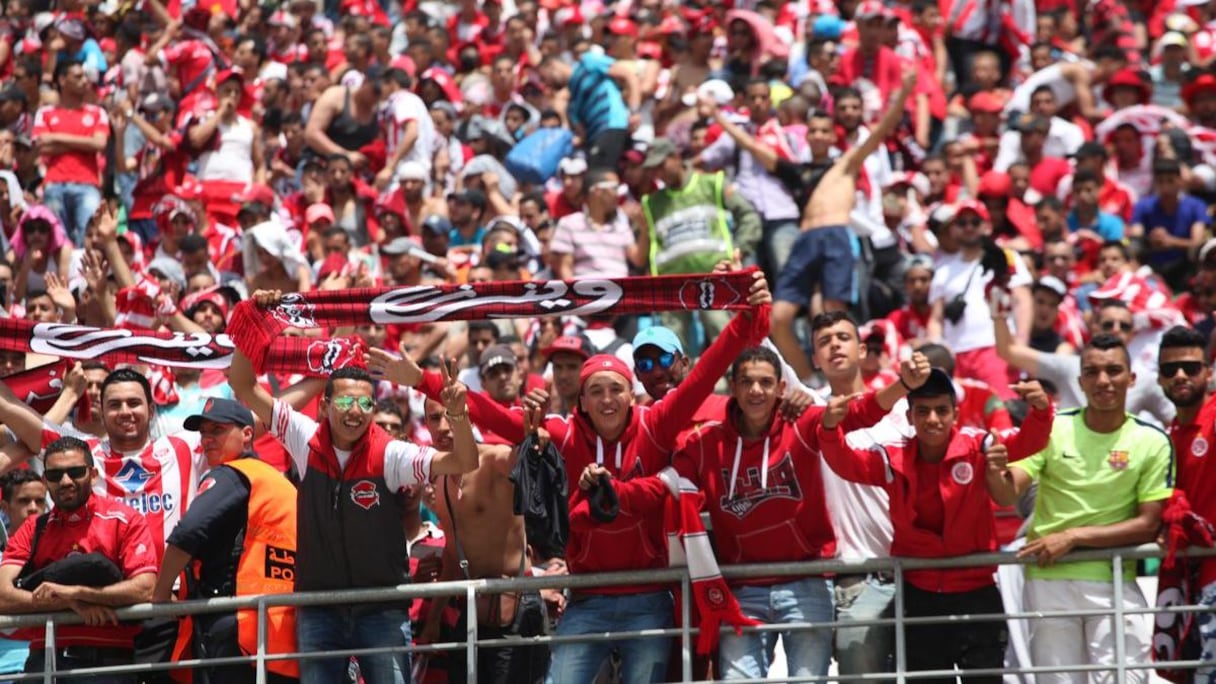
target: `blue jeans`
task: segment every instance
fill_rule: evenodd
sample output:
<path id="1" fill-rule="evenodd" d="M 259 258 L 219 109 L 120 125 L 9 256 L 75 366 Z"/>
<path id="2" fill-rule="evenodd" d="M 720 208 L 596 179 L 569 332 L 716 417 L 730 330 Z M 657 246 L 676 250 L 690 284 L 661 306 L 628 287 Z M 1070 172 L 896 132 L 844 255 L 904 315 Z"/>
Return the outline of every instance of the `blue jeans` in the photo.
<path id="1" fill-rule="evenodd" d="M 552 660 L 546 684 L 585 684 L 592 681 L 611 651 L 616 647 L 622 658 L 622 680 L 624 684 L 646 684 L 663 681 L 672 644 L 668 638 L 637 638 L 613 641 L 553 644 Z M 670 628 L 673 624 L 673 599 L 669 591 L 627 595 L 594 595 L 570 603 L 556 628 L 558 637 L 609 632 Z"/>
<path id="2" fill-rule="evenodd" d="M 402 609 L 363 604 L 351 607 L 303 606 L 296 609 L 297 642 L 300 653 L 336 650 L 378 648 L 394 646 L 406 647 L 411 643 L 408 613 Z M 365 684 L 406 684 L 410 677 L 410 655 L 403 651 L 398 653 L 356 656 Z M 349 657 L 300 660 L 301 684 L 328 684 L 345 681 Z"/>
<path id="3" fill-rule="evenodd" d="M 44 203 L 60 220 L 68 236 L 76 246 L 84 245 L 84 235 L 86 226 L 101 205 L 101 190 L 97 187 L 82 183 L 56 183 L 43 186 Z"/>
<path id="4" fill-rule="evenodd" d="M 836 631 L 836 658 L 841 675 L 856 675 L 892 672 L 892 656 L 894 644 L 894 626 L 865 626 L 853 627 L 839 626 Z M 838 578 L 835 589 L 836 603 L 836 617 L 838 622 L 873 620 L 894 617 L 895 584 L 888 581 L 882 581 L 872 575 L 864 578 Z M 841 678 L 839 682 L 844 683 L 852 680 Z"/>
<path id="5" fill-rule="evenodd" d="M 723 633 L 720 639 L 720 669 L 724 679 L 754 679 L 767 677 L 779 633 L 785 652 L 790 676 L 827 676 L 832 650 L 832 631 L 830 626 L 807 630 L 736 634 L 729 632 Z M 769 586 L 746 586 L 734 588 L 733 592 L 744 614 L 765 624 L 814 623 L 830 623 L 833 619 L 833 600 L 829 581 L 822 578 L 807 578 L 801 580 Z"/>
<path id="6" fill-rule="evenodd" d="M 1216 684 L 1216 583 L 1212 583 L 1203 588 L 1199 602 L 1200 606 L 1206 609 L 1196 612 L 1196 626 L 1198 630 L 1201 650 L 1201 659 L 1212 664 L 1197 669 L 1193 682 L 1206 682 L 1210 684 Z"/>

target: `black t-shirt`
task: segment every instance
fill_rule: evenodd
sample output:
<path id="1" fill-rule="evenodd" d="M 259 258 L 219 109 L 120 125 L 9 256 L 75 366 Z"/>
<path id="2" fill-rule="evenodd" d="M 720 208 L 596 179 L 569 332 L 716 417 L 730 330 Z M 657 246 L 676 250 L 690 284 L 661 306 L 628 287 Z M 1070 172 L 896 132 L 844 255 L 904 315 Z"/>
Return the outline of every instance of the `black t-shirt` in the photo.
<path id="1" fill-rule="evenodd" d="M 794 198 L 800 208 L 804 208 L 825 173 L 834 164 L 834 160 L 827 160 L 804 163 L 795 162 L 779 159 L 773 175 L 784 184 Z"/>
<path id="2" fill-rule="evenodd" d="M 166 543 L 176 546 L 200 561 L 200 585 L 197 597 L 192 590 L 192 598 L 232 595 L 237 561 L 243 544 L 251 487 L 246 477 L 234 468 L 221 466 L 211 470 L 200 483 L 200 491 L 168 538 Z"/>

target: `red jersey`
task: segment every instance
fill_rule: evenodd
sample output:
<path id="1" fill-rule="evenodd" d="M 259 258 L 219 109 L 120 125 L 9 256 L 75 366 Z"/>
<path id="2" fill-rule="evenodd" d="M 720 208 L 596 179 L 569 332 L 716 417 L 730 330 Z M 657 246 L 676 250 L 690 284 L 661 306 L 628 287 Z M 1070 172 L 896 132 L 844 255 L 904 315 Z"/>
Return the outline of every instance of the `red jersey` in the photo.
<path id="1" fill-rule="evenodd" d="M 1135 203 L 1131 192 L 1127 187 L 1108 176 L 1104 176 L 1104 183 L 1099 192 L 1098 203 L 1100 210 L 1121 217 L 1127 225 L 1131 223 Z"/>
<path id="2" fill-rule="evenodd" d="M 145 516 L 157 559 L 163 554 L 165 541 L 180 519 L 182 513 L 196 494 L 199 481 L 208 467 L 200 446 L 201 438 L 198 432 L 183 431 L 151 441 L 141 450 L 123 453 L 113 450 L 108 439 L 104 440 L 47 422 L 44 426 L 42 441 L 43 448 L 62 436 L 75 436 L 90 444 L 93 458 L 100 475 L 93 483 L 93 498 L 112 497 Z"/>
<path id="3" fill-rule="evenodd" d="M 108 138 L 110 129 L 106 110 L 95 105 L 86 104 L 72 109 L 56 106 L 39 107 L 35 116 L 32 137 L 37 139 L 46 134 L 65 134 L 92 138 L 98 135 Z M 58 154 L 44 154 L 42 158 L 47 170 L 43 184 L 66 183 L 79 183 L 99 187 L 101 179 L 101 155 L 95 152 L 70 150 Z"/>
<path id="4" fill-rule="evenodd" d="M 907 340 L 922 339 L 927 339 L 928 333 L 928 324 L 932 313 L 931 309 L 927 309 L 923 314 L 917 311 L 910 305 L 907 305 L 888 314 L 886 319 L 892 322 L 903 339 Z"/>
<path id="5" fill-rule="evenodd" d="M 80 509 L 68 512 L 53 508 L 35 549 L 31 549 L 37 516 L 29 517 L 9 540 L 0 566 L 23 567 L 33 554 L 33 569 L 37 570 L 73 554 L 100 553 L 118 566 L 126 579 L 159 570 L 158 555 L 144 516 L 120 502 L 95 492 Z M 56 626 L 55 635 L 57 645 L 132 649 L 134 635 L 140 631 L 138 624 L 121 623 L 117 626 L 88 627 L 82 625 Z M 45 629 L 40 627 L 18 630 L 19 637 L 30 641 L 30 649 L 43 649 L 45 645 Z"/>
<path id="6" fill-rule="evenodd" d="M 1216 465 L 1213 447 L 1216 442 L 1216 395 L 1210 395 L 1201 408 L 1194 421 L 1186 425 L 1180 425 L 1176 419 L 1170 425 L 1169 432 L 1176 459 L 1176 486 L 1184 492 L 1194 512 L 1208 521 L 1216 521 Z M 1200 558 L 1199 586 L 1206 586 L 1216 581 L 1216 558 Z"/>
<path id="7" fill-rule="evenodd" d="M 1037 165 L 1036 163 L 1031 169 L 1029 176 L 1029 186 L 1044 196 L 1050 196 L 1056 193 L 1061 181 L 1072 174 L 1073 170 L 1072 165 L 1065 159 L 1044 156 Z"/>
<path id="8" fill-rule="evenodd" d="M 891 551 L 892 556 L 939 558 L 995 551 L 997 544 L 992 505 L 985 478 L 987 466 L 982 444 L 987 432 L 955 427 L 945 455 L 936 468 L 919 468 L 918 439 L 908 438 L 863 449 L 850 448 L 840 427 L 827 431 L 820 425 L 818 432 L 823 458 L 836 473 L 846 480 L 883 487 L 888 492 L 894 533 Z M 970 591 L 993 585 L 995 566 L 977 568 L 917 570 L 906 571 L 906 578 L 913 586 L 926 591 L 953 593 Z M 1050 438 L 1053 409 L 1042 411 L 1030 409 L 1021 430 L 1009 429 L 999 433 L 1013 461 L 1027 457 L 1045 448 Z M 936 474 L 936 488 L 923 486 L 918 477 L 922 472 Z"/>
<path id="9" fill-rule="evenodd" d="M 663 522 L 663 507 L 670 490 L 655 474 L 668 466 L 679 436 L 739 351 L 760 341 L 768 332 L 762 316 L 736 316 L 704 353 L 683 382 L 676 389 L 652 405 L 631 407 L 626 429 L 616 441 L 604 441 L 581 411 L 568 417 L 547 416 L 543 425 L 559 452 L 563 455 L 569 480 L 570 537 L 567 549 L 567 561 L 572 574 L 667 567 L 667 544 Z M 584 469 L 594 462 L 610 471 L 620 504 L 620 514 L 614 522 L 605 524 L 592 520 L 585 494 L 577 485 Z M 525 437 L 521 410 L 504 408 L 481 393 L 469 393 L 469 411 L 473 422 L 518 444 Z M 436 398 L 444 385 L 438 373 L 427 372 L 419 388 L 430 398 Z M 661 585 L 642 587 L 636 585 L 589 590 L 601 594 L 619 594 L 660 589 Z"/>
<path id="10" fill-rule="evenodd" d="M 712 520 L 719 561 L 731 564 L 814 560 L 835 555 L 835 536 L 826 507 L 816 430 L 825 410 L 823 406 L 810 407 L 796 422 L 788 423 L 778 412 L 773 416 L 769 433 L 760 439 L 743 439 L 730 416 L 739 414 L 731 399 L 727 420 L 702 426 L 689 439 L 685 447 L 673 457 L 673 464 L 679 473 L 695 483 L 705 495 L 706 507 Z M 850 404 L 844 423 L 846 431 L 870 427 L 886 416 L 872 392 Z M 768 585 L 791 580 L 787 577 L 741 579 L 735 584 Z"/>
<path id="11" fill-rule="evenodd" d="M 192 40 L 174 41 L 161 51 L 159 58 L 165 70 L 179 82 L 182 95 L 188 95 L 203 87 L 212 69 L 215 55 L 204 41 Z"/>
<path id="12" fill-rule="evenodd" d="M 1012 428 L 1012 421 L 1009 413 L 1003 402 L 988 384 L 982 381 L 959 377 L 955 382 L 958 389 L 958 410 L 957 421 L 960 427 L 969 427 L 986 431 L 996 431 Z"/>

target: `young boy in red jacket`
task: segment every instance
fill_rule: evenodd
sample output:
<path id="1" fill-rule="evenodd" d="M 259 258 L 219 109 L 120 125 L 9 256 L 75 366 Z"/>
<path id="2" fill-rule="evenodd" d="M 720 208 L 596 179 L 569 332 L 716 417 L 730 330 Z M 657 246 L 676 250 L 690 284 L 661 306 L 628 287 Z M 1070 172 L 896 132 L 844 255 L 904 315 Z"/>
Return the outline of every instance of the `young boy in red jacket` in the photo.
<path id="1" fill-rule="evenodd" d="M 1031 407 L 1021 428 L 992 433 L 956 426 L 957 409 L 953 384 L 945 371 L 934 367 L 927 382 L 909 393 L 908 419 L 916 436 L 864 450 L 847 447 L 840 425 L 847 413 L 847 397 L 833 398 L 818 429 L 823 458 L 838 475 L 852 481 L 887 488 L 894 531 L 892 556 L 937 558 L 995 551 L 997 544 L 991 501 L 1008 506 L 1017 498 L 1012 479 L 1006 468 L 1008 461 L 1022 459 L 1046 448 L 1054 415 L 1050 401 L 1038 382 L 1021 383 L 1012 387 Z M 906 626 L 908 671 L 1002 668 L 1008 635 L 1005 620 Z M 905 616 L 998 615 L 1005 611 L 994 580 L 995 566 L 977 568 L 908 570 L 904 576 Z M 1000 675 L 971 678 L 967 681 L 1000 683 Z M 953 677 L 930 681 L 953 682 Z"/>

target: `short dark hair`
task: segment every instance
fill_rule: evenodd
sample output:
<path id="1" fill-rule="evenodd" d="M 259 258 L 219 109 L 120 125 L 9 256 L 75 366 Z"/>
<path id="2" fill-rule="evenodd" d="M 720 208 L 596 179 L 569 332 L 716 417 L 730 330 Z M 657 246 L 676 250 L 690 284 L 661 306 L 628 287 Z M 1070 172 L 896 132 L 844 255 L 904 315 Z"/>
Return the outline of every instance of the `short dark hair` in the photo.
<path id="1" fill-rule="evenodd" d="M 1152 175 L 1154 178 L 1162 176 L 1181 176 L 1181 164 L 1175 159 L 1158 158 L 1153 161 L 1152 168 Z"/>
<path id="2" fill-rule="evenodd" d="M 1171 328 L 1164 333 L 1160 341 L 1159 354 L 1169 349 L 1197 348 L 1206 352 L 1207 340 L 1202 334 L 1191 328 L 1184 326 L 1178 325 Z"/>
<path id="3" fill-rule="evenodd" d="M 40 288 L 32 288 L 27 290 L 25 300 L 27 303 L 37 298 L 48 296 L 48 292 L 44 289 Z"/>
<path id="4" fill-rule="evenodd" d="M 1110 44 L 1106 44 L 1094 50 L 1093 55 L 1094 60 L 1110 59 L 1127 63 L 1128 59 L 1127 52 L 1122 48 Z"/>
<path id="5" fill-rule="evenodd" d="M 78 451 L 83 454 L 86 466 L 94 467 L 94 462 L 91 449 L 88 443 L 76 437 L 68 436 L 63 436 L 50 443 L 44 450 L 42 458 L 45 461 L 50 455 L 72 451 Z"/>
<path id="6" fill-rule="evenodd" d="M 956 366 L 954 356 L 950 350 L 943 345 L 934 343 L 929 343 L 921 346 L 916 350 L 924 355 L 927 359 L 932 367 L 940 368 L 952 377 L 955 375 Z"/>
<path id="7" fill-rule="evenodd" d="M 0 496 L 4 502 L 11 503 L 18 489 L 31 482 L 41 482 L 41 477 L 31 469 L 16 469 L 4 474 L 0 478 Z"/>
<path id="8" fill-rule="evenodd" d="M 467 325 L 467 331 L 466 335 L 475 331 L 490 331 L 495 341 L 499 341 L 501 334 L 497 325 L 493 321 L 480 320 L 475 321 L 470 321 Z"/>
<path id="9" fill-rule="evenodd" d="M 101 392 L 103 399 L 107 390 L 110 386 L 115 384 L 133 382 L 139 384 L 143 390 L 146 400 L 150 407 L 153 403 L 152 393 L 149 381 L 146 376 L 130 368 L 122 368 L 113 371 L 107 376 L 102 385 Z"/>
<path id="10" fill-rule="evenodd" d="M 1073 186 L 1074 188 L 1082 183 L 1093 183 L 1101 185 L 1104 181 L 1103 177 L 1091 169 L 1084 168 L 1076 171 L 1073 180 Z"/>
<path id="11" fill-rule="evenodd" d="M 375 381 L 369 373 L 365 369 L 349 366 L 332 372 L 327 380 L 323 393 L 323 398 L 329 400 L 332 396 L 335 383 L 340 380 L 353 380 L 359 382 L 367 382 L 374 390 L 375 386 Z"/>
<path id="12" fill-rule="evenodd" d="M 1063 202 L 1057 197 L 1053 195 L 1045 195 L 1035 205 L 1035 209 L 1050 209 L 1056 211 L 1062 211 L 1064 208 Z"/>
<path id="13" fill-rule="evenodd" d="M 844 86 L 833 91 L 833 98 L 838 102 L 844 99 L 854 99 L 862 101 L 863 99 L 860 91 L 856 88 L 848 86 Z"/>
<path id="14" fill-rule="evenodd" d="M 78 66 L 83 68 L 83 62 L 76 59 L 63 59 L 57 62 L 53 74 L 53 80 L 57 86 L 62 77 L 67 74 L 70 69 Z"/>
<path id="15" fill-rule="evenodd" d="M 1079 357 L 1083 357 L 1085 353 L 1092 350 L 1101 351 L 1107 351 L 1117 349 L 1122 350 L 1124 355 L 1130 366 L 1130 354 L 1121 338 L 1112 334 L 1103 333 L 1095 336 L 1080 351 Z"/>
<path id="16" fill-rule="evenodd" d="M 824 328 L 833 326 L 840 322 L 845 321 L 852 325 L 856 333 L 857 329 L 857 323 L 846 311 L 836 311 L 824 312 L 814 316 L 811 321 L 811 329 L 812 335 L 820 330 Z"/>
<path id="17" fill-rule="evenodd" d="M 406 417 L 403 413 L 399 404 L 394 400 L 386 398 L 376 402 L 373 413 L 386 413 L 397 416 L 404 422 Z"/>
<path id="18" fill-rule="evenodd" d="M 1031 95 L 1031 99 L 1042 92 L 1046 92 L 1051 95 L 1053 99 L 1057 99 L 1056 95 L 1054 90 L 1050 84 L 1044 84 L 1037 87 L 1032 91 Z"/>
<path id="19" fill-rule="evenodd" d="M 206 238 L 200 234 L 196 233 L 189 233 L 179 240 L 178 245 L 180 251 L 184 254 L 196 254 L 209 249 L 209 244 Z"/>
<path id="20" fill-rule="evenodd" d="M 773 350 L 766 346 L 753 346 L 745 349 L 737 356 L 730 369 L 730 378 L 735 379 L 744 364 L 756 362 L 769 363 L 774 369 L 780 380 L 783 368 L 780 357 Z"/>
<path id="21" fill-rule="evenodd" d="M 1099 304 L 1094 308 L 1099 312 L 1109 308 L 1116 308 L 1131 311 L 1128 303 L 1120 299 L 1110 298 L 1101 300 Z"/>
<path id="22" fill-rule="evenodd" d="M 1104 242 L 1099 248 L 1099 252 L 1113 248 L 1119 250 L 1125 260 L 1131 260 L 1131 253 L 1127 245 L 1123 242 L 1119 240 L 1109 240 Z"/>

